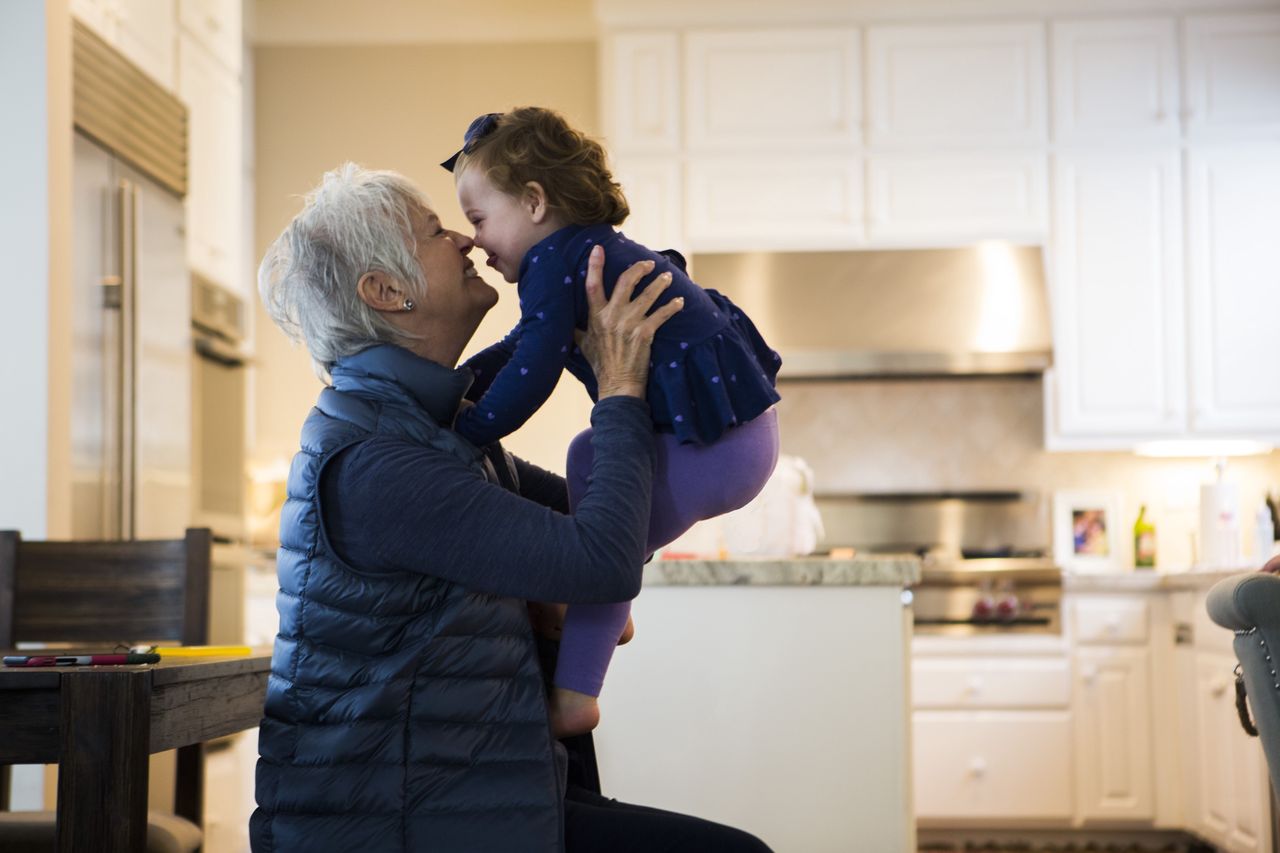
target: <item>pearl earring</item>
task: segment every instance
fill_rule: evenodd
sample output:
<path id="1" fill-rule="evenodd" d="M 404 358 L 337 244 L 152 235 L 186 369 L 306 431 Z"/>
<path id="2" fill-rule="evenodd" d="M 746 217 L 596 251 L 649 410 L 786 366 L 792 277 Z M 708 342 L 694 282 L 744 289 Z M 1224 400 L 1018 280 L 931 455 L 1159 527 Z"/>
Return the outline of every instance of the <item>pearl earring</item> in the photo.
<path id="1" fill-rule="evenodd" d="M 403 302 L 403 308 L 406 312 L 414 310 L 415 305 L 414 300 L 407 298 Z"/>

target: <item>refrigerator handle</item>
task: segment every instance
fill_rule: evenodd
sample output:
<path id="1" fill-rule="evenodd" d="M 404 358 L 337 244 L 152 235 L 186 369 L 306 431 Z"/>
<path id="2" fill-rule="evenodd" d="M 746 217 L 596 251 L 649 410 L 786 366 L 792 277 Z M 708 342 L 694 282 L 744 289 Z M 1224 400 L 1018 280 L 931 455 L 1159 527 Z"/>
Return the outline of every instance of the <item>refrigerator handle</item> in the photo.
<path id="1" fill-rule="evenodd" d="M 118 503 L 119 521 L 118 534 L 121 539 L 133 539 L 135 535 L 136 459 L 137 375 L 136 365 L 137 299 L 137 211 L 138 189 L 132 182 L 122 179 L 118 185 L 118 204 L 120 276 L 120 334 L 118 338 L 120 350 L 117 357 L 120 410 L 120 423 L 117 442 L 117 469 L 120 473 Z"/>

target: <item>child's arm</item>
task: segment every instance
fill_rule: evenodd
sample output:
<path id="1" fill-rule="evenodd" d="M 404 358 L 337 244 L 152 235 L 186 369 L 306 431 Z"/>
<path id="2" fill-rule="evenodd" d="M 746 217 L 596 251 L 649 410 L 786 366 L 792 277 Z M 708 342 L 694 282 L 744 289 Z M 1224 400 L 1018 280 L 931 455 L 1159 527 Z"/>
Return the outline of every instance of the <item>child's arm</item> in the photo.
<path id="1" fill-rule="evenodd" d="M 494 379 L 515 353 L 520 339 L 520 324 L 518 323 L 502 340 L 490 346 L 468 359 L 462 366 L 471 370 L 475 379 L 466 394 L 466 399 L 476 402 L 481 398 L 491 385 Z"/>
<path id="2" fill-rule="evenodd" d="M 574 307 L 571 287 L 546 288 L 532 281 L 522 294 L 522 316 L 513 353 L 476 404 L 459 415 L 454 428 L 478 448 L 496 441 L 516 430 L 545 402 L 555 388 L 573 345 Z M 558 284 L 561 277 L 551 276 Z"/>

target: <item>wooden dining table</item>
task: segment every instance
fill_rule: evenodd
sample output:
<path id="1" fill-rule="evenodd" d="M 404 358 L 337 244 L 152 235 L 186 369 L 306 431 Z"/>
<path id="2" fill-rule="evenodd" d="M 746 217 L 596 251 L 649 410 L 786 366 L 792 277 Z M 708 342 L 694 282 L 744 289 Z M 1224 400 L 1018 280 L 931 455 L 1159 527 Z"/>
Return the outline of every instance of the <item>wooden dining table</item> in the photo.
<path id="1" fill-rule="evenodd" d="M 143 853 L 146 841 L 149 755 L 257 727 L 261 721 L 270 666 L 270 649 L 260 649 L 247 656 L 172 658 L 151 665 L 28 667 L 0 667 L 0 764 L 58 763 L 56 849 L 61 853 Z"/>

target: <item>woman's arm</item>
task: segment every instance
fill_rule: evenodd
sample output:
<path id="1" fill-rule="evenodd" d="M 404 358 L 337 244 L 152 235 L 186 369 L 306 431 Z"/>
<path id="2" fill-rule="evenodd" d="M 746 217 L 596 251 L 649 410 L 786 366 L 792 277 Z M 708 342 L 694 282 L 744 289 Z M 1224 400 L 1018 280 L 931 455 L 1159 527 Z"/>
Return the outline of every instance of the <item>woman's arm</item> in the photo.
<path id="1" fill-rule="evenodd" d="M 521 496 L 565 515 L 569 512 L 567 485 L 564 478 L 518 457 L 512 456 L 519 481 L 519 492 Z"/>

